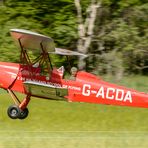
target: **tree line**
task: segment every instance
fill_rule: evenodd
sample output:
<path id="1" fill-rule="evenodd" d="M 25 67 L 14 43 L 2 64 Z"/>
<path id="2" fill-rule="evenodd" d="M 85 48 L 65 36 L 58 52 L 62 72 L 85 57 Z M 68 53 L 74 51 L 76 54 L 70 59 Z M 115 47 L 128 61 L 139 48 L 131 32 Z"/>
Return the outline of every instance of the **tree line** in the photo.
<path id="1" fill-rule="evenodd" d="M 96 74 L 103 74 L 116 75 L 117 79 L 121 78 L 123 74 L 129 74 L 133 73 L 148 74 L 148 27 L 148 4 L 146 0 L 132 0 L 128 1 L 122 0 L 55 0 L 57 1 L 49 0 L 7 0 L 3 1 L 1 0 L 0 3 L 0 57 L 1 61 L 18 61 L 19 53 L 10 36 L 9 31 L 12 28 L 18 28 L 27 29 L 52 37 L 55 41 L 56 46 L 66 48 L 72 50 L 77 50 L 83 53 L 88 54 L 88 58 L 84 59 L 80 59 L 78 64 L 80 68 L 84 68 Z"/>

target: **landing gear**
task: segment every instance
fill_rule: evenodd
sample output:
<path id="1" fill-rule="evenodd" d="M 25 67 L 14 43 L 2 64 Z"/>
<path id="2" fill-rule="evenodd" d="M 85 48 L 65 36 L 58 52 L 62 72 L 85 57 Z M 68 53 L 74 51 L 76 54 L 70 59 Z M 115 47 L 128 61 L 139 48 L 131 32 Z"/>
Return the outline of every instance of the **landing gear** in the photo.
<path id="1" fill-rule="evenodd" d="M 8 116 L 12 119 L 24 119 L 28 116 L 29 112 L 27 108 L 27 106 L 30 101 L 30 95 L 28 95 L 21 101 L 20 101 L 13 91 L 9 89 L 8 88 L 8 93 L 10 94 L 12 98 L 14 103 L 15 103 L 15 105 L 11 105 L 8 109 L 7 112 Z"/>
<path id="2" fill-rule="evenodd" d="M 29 112 L 27 108 L 26 108 L 23 110 L 21 110 L 17 105 L 13 105 L 9 107 L 7 111 L 8 116 L 12 119 L 24 119 L 28 116 Z"/>
<path id="3" fill-rule="evenodd" d="M 17 118 L 21 119 L 24 119 L 28 116 L 29 112 L 29 111 L 26 107 L 25 109 L 21 111 L 20 116 Z"/>
<path id="4" fill-rule="evenodd" d="M 20 110 L 18 106 L 14 105 L 13 105 L 9 107 L 7 111 L 8 116 L 12 119 L 17 119 L 20 115 Z"/>

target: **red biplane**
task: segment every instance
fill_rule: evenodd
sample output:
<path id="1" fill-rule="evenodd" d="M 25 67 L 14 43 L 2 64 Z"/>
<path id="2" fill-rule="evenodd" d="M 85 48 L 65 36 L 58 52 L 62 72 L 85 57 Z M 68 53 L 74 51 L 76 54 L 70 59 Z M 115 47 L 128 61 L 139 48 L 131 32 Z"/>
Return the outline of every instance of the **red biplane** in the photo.
<path id="1" fill-rule="evenodd" d="M 20 58 L 21 64 L 4 62 L 0 62 L 0 87 L 6 90 L 11 96 L 14 102 L 14 105 L 10 106 L 7 111 L 9 117 L 13 119 L 25 119 L 28 115 L 28 111 L 27 106 L 30 101 L 31 96 L 50 99 L 55 100 L 63 100 L 71 102 L 84 102 L 100 104 L 105 104 L 125 106 L 140 107 L 148 108 L 148 94 L 136 91 L 137 90 L 130 89 L 103 81 L 101 78 L 92 74 L 83 71 L 79 71 L 74 67 L 72 67 L 72 77 L 65 78 L 65 73 L 71 70 L 65 70 L 65 67 L 63 66 L 56 68 L 52 62 L 51 58 L 51 54 L 61 55 L 66 57 L 68 62 L 67 66 L 70 67 L 69 60 L 69 56 L 86 56 L 80 53 L 64 49 L 59 48 L 55 48 L 53 40 L 49 37 L 40 34 L 25 30 L 19 29 L 11 29 L 10 32 L 12 36 L 20 48 Z M 19 92 L 25 94 L 25 98 L 20 101 L 17 96 L 15 92 Z M 31 56 L 34 56 L 33 60 L 30 56 L 30 52 L 32 52 Z"/>

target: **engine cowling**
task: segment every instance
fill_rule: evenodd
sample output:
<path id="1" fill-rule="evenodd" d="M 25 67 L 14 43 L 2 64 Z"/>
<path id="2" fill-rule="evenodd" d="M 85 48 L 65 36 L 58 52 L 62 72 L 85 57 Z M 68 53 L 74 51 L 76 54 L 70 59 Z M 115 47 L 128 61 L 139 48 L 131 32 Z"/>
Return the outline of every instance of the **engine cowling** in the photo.
<path id="1" fill-rule="evenodd" d="M 16 79 L 19 71 L 19 64 L 11 63 L 4 62 L 0 62 L 0 87 L 6 89 L 8 89 Z"/>

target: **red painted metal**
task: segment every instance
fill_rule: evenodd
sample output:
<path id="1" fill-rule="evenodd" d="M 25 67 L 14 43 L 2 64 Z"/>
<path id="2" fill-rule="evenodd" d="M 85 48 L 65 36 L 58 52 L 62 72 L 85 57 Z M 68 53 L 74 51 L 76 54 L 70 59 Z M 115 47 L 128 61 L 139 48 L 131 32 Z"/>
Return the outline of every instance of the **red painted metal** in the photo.
<path id="1" fill-rule="evenodd" d="M 27 95 L 25 99 L 24 97 L 24 100 L 20 103 L 19 108 L 23 110 L 26 108 L 27 108 L 27 106 L 30 101 L 30 95 Z"/>

